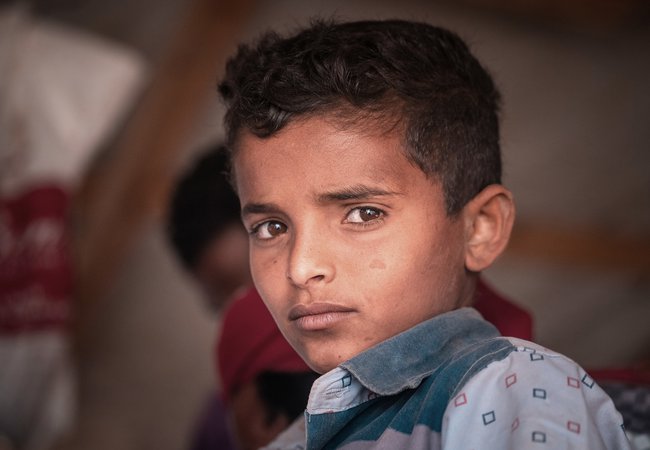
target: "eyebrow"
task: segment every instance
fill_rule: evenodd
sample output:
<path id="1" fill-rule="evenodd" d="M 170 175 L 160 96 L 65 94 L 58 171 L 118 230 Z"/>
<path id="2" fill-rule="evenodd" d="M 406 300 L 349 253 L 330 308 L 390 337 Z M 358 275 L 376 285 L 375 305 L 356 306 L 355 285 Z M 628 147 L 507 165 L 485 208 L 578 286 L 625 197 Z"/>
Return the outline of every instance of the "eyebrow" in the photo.
<path id="1" fill-rule="evenodd" d="M 281 210 L 278 206 L 272 203 L 249 203 L 243 206 L 241 213 L 242 218 L 252 214 L 263 214 L 276 213 Z"/>
<path id="2" fill-rule="evenodd" d="M 322 193 L 317 196 L 317 201 L 320 203 L 326 203 L 339 201 L 358 200 L 365 200 L 376 197 L 401 195 L 398 192 L 376 188 L 374 188 L 364 185 L 355 185 L 334 191 Z"/>
<path id="3" fill-rule="evenodd" d="M 338 190 L 327 192 L 317 195 L 316 199 L 320 203 L 328 203 L 340 201 L 359 200 L 365 200 L 377 197 L 394 196 L 401 195 L 399 192 L 376 188 L 363 185 L 355 185 Z M 243 218 L 249 215 L 258 214 L 275 214 L 281 211 L 280 207 L 273 203 L 249 203 L 242 206 L 241 217 Z"/>

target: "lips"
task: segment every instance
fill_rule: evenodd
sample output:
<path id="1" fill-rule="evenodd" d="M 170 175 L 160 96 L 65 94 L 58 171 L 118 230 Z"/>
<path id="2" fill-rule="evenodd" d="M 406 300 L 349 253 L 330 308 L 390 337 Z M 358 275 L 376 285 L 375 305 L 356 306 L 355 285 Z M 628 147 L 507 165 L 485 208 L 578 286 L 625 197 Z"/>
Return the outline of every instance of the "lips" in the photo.
<path id="1" fill-rule="evenodd" d="M 340 305 L 327 303 L 315 303 L 307 305 L 302 304 L 294 307 L 290 310 L 288 318 L 293 323 L 300 329 L 304 331 L 315 331 L 324 330 L 332 327 L 356 312 L 354 309 Z"/>

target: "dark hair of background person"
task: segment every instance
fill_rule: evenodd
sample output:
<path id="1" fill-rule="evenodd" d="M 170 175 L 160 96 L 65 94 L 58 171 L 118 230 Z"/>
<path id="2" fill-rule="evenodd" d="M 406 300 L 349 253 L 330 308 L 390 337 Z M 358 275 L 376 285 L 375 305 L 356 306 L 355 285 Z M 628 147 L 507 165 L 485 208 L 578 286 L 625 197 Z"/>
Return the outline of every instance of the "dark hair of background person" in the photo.
<path id="1" fill-rule="evenodd" d="M 307 402 L 313 382 L 320 376 L 314 372 L 304 372 L 286 373 L 270 372 L 266 371 L 259 374 L 254 381 L 260 398 L 263 402 L 267 410 L 267 423 L 272 423 L 278 416 L 283 415 L 288 419 L 289 423 L 291 423 L 304 413 Z"/>
<path id="2" fill-rule="evenodd" d="M 168 221 L 168 235 L 173 247 L 186 268 L 191 271 L 195 270 L 203 251 L 208 247 L 208 243 L 229 225 L 240 222 L 240 210 L 239 201 L 228 181 L 228 156 L 224 146 L 215 146 L 206 151 L 180 179 L 172 195 Z"/>
<path id="3" fill-rule="evenodd" d="M 501 167 L 498 114 L 500 95 L 490 76 L 455 33 L 428 24 L 392 20 L 342 23 L 315 21 L 312 26 L 286 39 L 274 32 L 267 32 L 252 46 L 242 45 L 227 65 L 225 77 L 218 88 L 228 108 L 225 118 L 229 147 L 236 152 L 236 142 L 242 131 L 247 130 L 262 138 L 273 135 L 297 117 L 332 114 L 340 125 L 378 125 L 380 131 L 389 132 L 395 129 L 403 133 L 407 157 L 429 176 L 438 177 L 442 184 L 448 214 L 453 215 L 487 185 L 501 182 Z"/>

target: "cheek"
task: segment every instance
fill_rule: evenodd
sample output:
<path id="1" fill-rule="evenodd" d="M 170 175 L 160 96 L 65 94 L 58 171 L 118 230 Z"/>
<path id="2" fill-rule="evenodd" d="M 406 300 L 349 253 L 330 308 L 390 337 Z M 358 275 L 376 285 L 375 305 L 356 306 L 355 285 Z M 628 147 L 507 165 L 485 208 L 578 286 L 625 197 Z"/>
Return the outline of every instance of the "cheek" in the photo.
<path id="1" fill-rule="evenodd" d="M 398 239 L 392 240 L 390 248 L 386 248 L 381 258 L 372 259 L 370 264 L 374 277 L 378 277 L 383 291 L 395 297 L 397 303 L 391 306 L 402 310 L 408 307 L 396 299 L 412 298 L 417 305 L 423 293 L 437 291 L 440 284 L 445 282 L 450 262 L 445 254 L 446 250 L 438 241 L 427 234 L 418 234 L 418 239 L 411 239 L 411 233 Z"/>
<path id="2" fill-rule="evenodd" d="M 286 278 L 278 259 L 269 259 L 265 261 L 258 258 L 251 258 L 251 265 L 252 275 L 255 286 L 267 307 L 274 317 L 279 317 L 284 306 L 281 301 L 287 298 L 286 291 L 286 283 L 283 282 Z"/>
<path id="3" fill-rule="evenodd" d="M 250 261 L 251 273 L 258 290 L 263 291 L 272 286 L 277 285 L 277 279 L 279 273 L 280 265 L 277 258 L 267 254 L 264 250 L 255 249 L 251 249 L 250 254 Z"/>

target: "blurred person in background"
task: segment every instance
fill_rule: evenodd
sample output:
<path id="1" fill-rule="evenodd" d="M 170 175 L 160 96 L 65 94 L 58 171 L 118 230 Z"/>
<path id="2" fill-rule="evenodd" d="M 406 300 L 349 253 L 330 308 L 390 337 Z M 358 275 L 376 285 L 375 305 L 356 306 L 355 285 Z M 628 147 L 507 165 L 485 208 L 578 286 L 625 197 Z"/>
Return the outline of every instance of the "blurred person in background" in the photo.
<path id="1" fill-rule="evenodd" d="M 217 347 L 217 368 L 221 379 L 223 400 L 229 412 L 229 418 L 239 450 L 255 450 L 268 444 L 297 419 L 301 418 L 306 407 L 310 389 L 318 375 L 310 369 L 284 338 L 256 290 L 251 288 L 245 295 L 232 301 L 225 309 Z"/>
<path id="2" fill-rule="evenodd" d="M 252 285 L 248 263 L 248 236 L 241 222 L 239 202 L 227 179 L 228 157 L 225 148 L 218 146 L 205 151 L 179 181 L 172 196 L 168 222 L 168 235 L 174 251 L 185 268 L 199 284 L 205 292 L 205 297 L 212 311 L 219 313 L 230 299 L 239 291 L 243 292 L 246 287 Z"/>
<path id="3" fill-rule="evenodd" d="M 185 268 L 204 290 L 207 302 L 212 312 L 223 318 L 217 342 L 218 352 L 217 367 L 222 387 L 220 394 L 212 394 L 206 404 L 193 435 L 192 450 L 228 449 L 251 450 L 267 444 L 304 411 L 311 385 L 316 376 L 289 345 L 281 334 L 256 291 L 250 288 L 252 284 L 248 264 L 248 236 L 240 222 L 239 202 L 228 181 L 228 157 L 223 147 L 215 146 L 204 153 L 180 179 L 172 197 L 168 223 L 169 238 L 173 248 Z"/>

